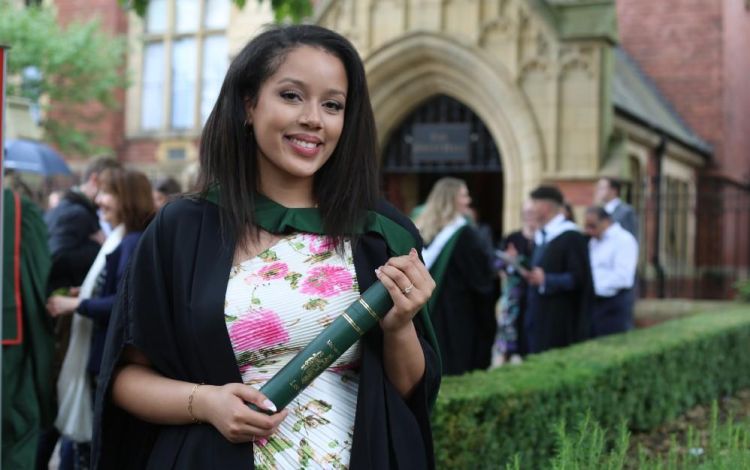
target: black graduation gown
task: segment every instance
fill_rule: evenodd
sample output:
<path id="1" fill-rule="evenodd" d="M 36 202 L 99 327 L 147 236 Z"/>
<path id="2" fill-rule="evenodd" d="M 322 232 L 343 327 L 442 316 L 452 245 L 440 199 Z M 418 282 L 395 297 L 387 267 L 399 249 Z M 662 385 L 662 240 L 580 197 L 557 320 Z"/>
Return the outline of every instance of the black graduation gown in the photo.
<path id="1" fill-rule="evenodd" d="M 525 325 L 530 353 L 536 353 L 555 348 L 563 347 L 587 339 L 593 301 L 593 284 L 589 260 L 588 245 L 585 237 L 577 231 L 569 230 L 556 237 L 547 244 L 541 258 L 536 265 L 544 270 L 547 275 L 552 274 L 571 273 L 575 288 L 567 290 L 550 289 L 544 293 L 540 293 L 538 286 L 528 286 L 527 310 Z"/>
<path id="2" fill-rule="evenodd" d="M 219 207 L 206 201 L 182 199 L 168 204 L 146 230 L 136 252 L 112 318 L 97 393 L 92 463 L 96 469 L 253 469 L 252 444 L 231 444 L 210 424 L 171 426 L 152 425 L 139 420 L 113 405 L 110 398 L 112 373 L 124 346 L 131 345 L 144 353 L 162 375 L 180 380 L 217 385 L 242 381 L 229 339 L 223 313 L 224 300 L 236 241 L 220 234 Z M 415 319 L 426 360 L 425 375 L 410 399 L 405 401 L 386 378 L 382 362 L 382 331 L 376 327 L 363 337 L 360 378 L 350 467 L 354 469 L 435 468 L 428 409 L 437 394 L 440 378 L 437 354 L 425 340 L 419 314 Z M 374 269 L 387 262 L 388 254 L 384 240 L 376 233 L 367 233 L 360 238 L 354 249 L 354 262 L 360 288 L 364 290 L 376 280 Z M 376 210 L 408 229 L 419 243 L 419 234 L 408 219 L 383 201 Z"/>
<path id="3" fill-rule="evenodd" d="M 484 369 L 489 366 L 491 358 L 491 349 L 496 330 L 493 296 L 494 278 L 487 256 L 477 232 L 472 227 L 466 226 L 459 234 L 441 283 L 434 311 L 431 315 L 442 359 L 443 373 L 447 375 L 456 375 L 477 369 Z"/>

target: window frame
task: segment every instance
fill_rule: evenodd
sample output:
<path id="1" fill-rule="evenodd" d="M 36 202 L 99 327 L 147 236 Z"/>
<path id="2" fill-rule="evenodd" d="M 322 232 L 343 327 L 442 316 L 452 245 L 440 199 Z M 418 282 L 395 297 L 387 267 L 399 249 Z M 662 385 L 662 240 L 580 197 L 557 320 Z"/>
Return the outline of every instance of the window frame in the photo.
<path id="1" fill-rule="evenodd" d="M 220 36 L 227 37 L 231 15 L 231 1 L 229 6 L 228 15 L 224 28 L 208 28 L 205 24 L 205 17 L 208 0 L 198 0 L 198 12 L 199 18 L 197 30 L 188 32 L 176 32 L 177 11 L 177 0 L 165 0 L 166 22 L 165 32 L 151 33 L 147 31 L 147 18 L 143 18 L 140 22 L 139 59 L 138 90 L 137 96 L 138 106 L 137 118 L 134 129 L 134 136 L 150 137 L 157 136 L 198 136 L 203 126 L 201 112 L 203 81 L 204 45 L 206 38 L 213 36 Z M 174 43 L 185 38 L 194 38 L 197 57 L 195 75 L 196 79 L 193 94 L 193 125 L 185 128 L 174 128 L 172 122 L 173 103 L 172 70 Z M 161 104 L 163 110 L 159 127 L 154 129 L 144 129 L 142 120 L 145 67 L 145 51 L 148 44 L 164 43 L 164 61 L 162 65 L 163 80 L 163 93 Z"/>

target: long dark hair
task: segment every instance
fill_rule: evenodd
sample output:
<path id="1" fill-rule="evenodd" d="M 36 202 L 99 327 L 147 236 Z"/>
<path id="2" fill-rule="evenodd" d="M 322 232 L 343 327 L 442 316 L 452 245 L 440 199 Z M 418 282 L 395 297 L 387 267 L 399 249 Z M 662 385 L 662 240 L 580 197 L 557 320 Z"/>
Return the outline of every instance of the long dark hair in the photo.
<path id="1" fill-rule="evenodd" d="M 215 105 L 203 130 L 200 146 L 201 171 L 198 182 L 198 190 L 204 192 L 218 182 L 222 211 L 222 224 L 234 232 L 237 241 L 243 244 L 248 228 L 252 235 L 257 235 L 254 212 L 256 192 L 258 188 L 257 143 L 253 134 L 245 128 L 245 99 L 256 102 L 262 85 L 280 67 L 288 53 L 302 45 L 320 48 L 335 55 L 343 63 L 347 76 L 348 86 L 343 129 L 337 145 L 330 158 L 315 174 L 314 191 L 326 233 L 340 242 L 343 237 L 353 236 L 356 226 L 368 209 L 374 208 L 377 198 L 376 132 L 363 64 L 357 52 L 349 41 L 333 31 L 315 25 L 294 25 L 269 29 L 251 40 L 231 63 Z"/>

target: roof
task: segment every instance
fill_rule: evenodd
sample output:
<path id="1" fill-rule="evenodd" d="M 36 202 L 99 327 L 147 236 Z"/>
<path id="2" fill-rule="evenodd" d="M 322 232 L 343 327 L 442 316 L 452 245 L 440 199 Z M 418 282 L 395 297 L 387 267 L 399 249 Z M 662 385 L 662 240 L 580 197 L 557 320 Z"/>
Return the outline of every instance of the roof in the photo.
<path id="1" fill-rule="evenodd" d="M 709 155 L 713 153 L 712 146 L 697 135 L 679 115 L 668 100 L 662 95 L 655 85 L 641 70 L 632 58 L 620 47 L 615 47 L 615 68 L 612 99 L 616 110 L 645 124 L 704 155 Z"/>

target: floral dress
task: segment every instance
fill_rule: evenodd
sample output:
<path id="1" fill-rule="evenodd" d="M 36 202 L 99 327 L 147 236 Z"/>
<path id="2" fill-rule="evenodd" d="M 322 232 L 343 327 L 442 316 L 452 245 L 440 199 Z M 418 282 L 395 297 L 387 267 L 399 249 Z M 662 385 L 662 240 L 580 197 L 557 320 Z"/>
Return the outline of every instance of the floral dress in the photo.
<path id="1" fill-rule="evenodd" d="M 225 306 L 225 319 L 232 345 L 244 383 L 259 388 L 349 306 L 359 295 L 350 243 L 346 242 L 343 255 L 337 253 L 330 239 L 319 235 L 298 233 L 288 236 L 254 258 L 233 266 L 228 283 Z M 270 439 L 257 441 L 254 447 L 254 466 L 259 469 L 312 468 L 340 469 L 348 467 L 350 456 L 357 399 L 360 346 L 358 341 L 288 405 L 289 415 Z"/>

